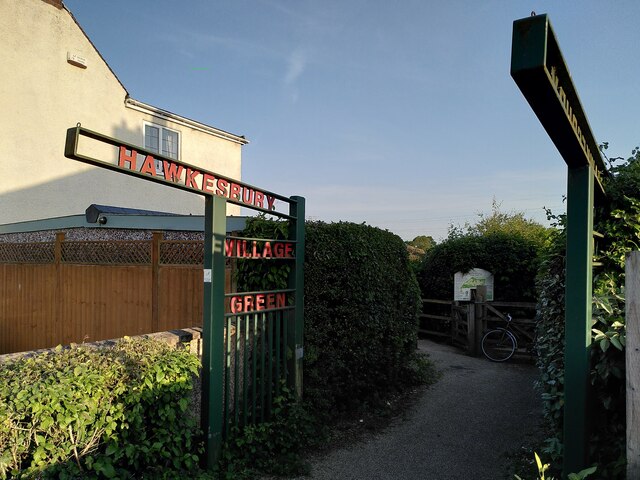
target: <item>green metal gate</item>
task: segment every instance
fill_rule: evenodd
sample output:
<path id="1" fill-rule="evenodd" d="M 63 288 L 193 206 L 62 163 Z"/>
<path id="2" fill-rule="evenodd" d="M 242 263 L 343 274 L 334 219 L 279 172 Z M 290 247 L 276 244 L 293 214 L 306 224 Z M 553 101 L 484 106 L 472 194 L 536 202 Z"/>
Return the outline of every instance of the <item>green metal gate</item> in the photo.
<path id="1" fill-rule="evenodd" d="M 201 168 L 147 151 L 135 145 L 78 126 L 67 129 L 65 157 L 200 195 L 205 199 L 204 254 L 204 274 L 201 423 L 205 436 L 205 465 L 210 468 L 215 466 L 220 455 L 222 443 L 233 426 L 242 426 L 263 421 L 269 418 L 274 398 L 278 396 L 283 385 L 287 385 L 300 399 L 302 394 L 304 226 L 305 202 L 303 197 L 287 197 L 255 187 Z M 227 202 L 280 218 L 289 222 L 289 237 L 285 239 L 245 239 L 235 237 L 235 241 L 251 242 L 255 247 L 257 241 L 265 248 L 260 256 L 244 252 L 243 257 L 266 261 L 277 258 L 294 263 L 288 274 L 288 289 L 254 292 L 225 292 L 225 253 L 227 249 L 226 208 Z M 105 153 L 104 144 L 113 147 L 112 160 L 94 159 L 95 152 Z M 286 212 L 275 205 L 289 205 Z"/>

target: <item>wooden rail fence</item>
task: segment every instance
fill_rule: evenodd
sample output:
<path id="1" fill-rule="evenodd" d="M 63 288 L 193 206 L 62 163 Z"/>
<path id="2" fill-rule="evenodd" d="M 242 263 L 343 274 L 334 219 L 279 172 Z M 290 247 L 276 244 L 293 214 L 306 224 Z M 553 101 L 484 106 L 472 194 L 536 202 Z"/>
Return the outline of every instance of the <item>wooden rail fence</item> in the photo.
<path id="1" fill-rule="evenodd" d="M 423 311 L 420 316 L 419 333 L 442 340 L 446 340 L 456 346 L 464 349 L 471 355 L 481 355 L 481 341 L 484 334 L 490 328 L 504 324 L 507 312 L 513 316 L 511 327 L 518 339 L 518 349 L 517 353 L 529 355 L 535 338 L 535 303 L 527 302 L 486 302 L 482 296 L 475 296 L 471 302 L 462 302 L 433 299 L 422 299 Z"/>
<path id="2" fill-rule="evenodd" d="M 203 262 L 204 249 L 202 241 L 165 241 L 160 233 L 154 233 L 152 241 L 66 241 L 62 232 L 54 242 L 34 243 L 0 243 L 0 354 L 46 348 L 61 344 L 80 343 L 202 325 L 203 277 Z M 225 281 L 230 292 L 231 270 L 227 268 Z"/>

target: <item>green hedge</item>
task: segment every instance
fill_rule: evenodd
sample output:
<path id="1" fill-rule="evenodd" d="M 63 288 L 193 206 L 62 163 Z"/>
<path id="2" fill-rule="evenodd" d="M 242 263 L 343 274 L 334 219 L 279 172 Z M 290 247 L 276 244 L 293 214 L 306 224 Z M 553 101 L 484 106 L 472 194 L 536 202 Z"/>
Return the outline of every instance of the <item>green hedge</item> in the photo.
<path id="1" fill-rule="evenodd" d="M 193 376 L 198 374 L 199 360 L 185 350 L 176 350 L 157 341 L 124 339 L 111 348 L 96 348 L 74 346 L 0 364 L 0 478 L 127 478 L 136 473 L 192 470 L 197 464 L 197 421 L 189 411 Z"/>
<path id="2" fill-rule="evenodd" d="M 346 222 L 335 223 L 307 222 L 305 230 L 306 239 L 305 262 L 305 291 L 304 384 L 305 398 L 316 413 L 330 414 L 338 410 L 348 410 L 376 400 L 407 383 L 423 381 L 425 362 L 415 354 L 420 296 L 416 280 L 410 267 L 405 244 L 398 236 L 374 227 Z M 281 288 L 286 286 L 286 277 L 290 264 L 276 261 L 259 264 L 240 261 L 239 289 L 251 290 Z M 249 221 L 243 236 L 255 238 L 287 238 L 287 224 L 258 217 Z"/>
<path id="3" fill-rule="evenodd" d="M 318 408 L 328 412 L 352 407 L 373 401 L 411 380 L 416 370 L 417 317 L 420 306 L 419 288 L 410 267 L 405 244 L 398 236 L 374 227 L 344 222 L 328 224 L 320 222 L 309 222 L 306 227 L 305 285 L 305 392 Z"/>
<path id="4" fill-rule="evenodd" d="M 454 299 L 454 274 L 459 271 L 466 272 L 474 268 L 482 268 L 494 274 L 494 301 L 534 301 L 536 297 L 535 280 L 539 263 L 539 243 L 529 238 L 512 234 L 497 232 L 484 235 L 466 235 L 448 238 L 428 251 L 418 272 L 418 278 L 423 297 L 447 300 Z"/>

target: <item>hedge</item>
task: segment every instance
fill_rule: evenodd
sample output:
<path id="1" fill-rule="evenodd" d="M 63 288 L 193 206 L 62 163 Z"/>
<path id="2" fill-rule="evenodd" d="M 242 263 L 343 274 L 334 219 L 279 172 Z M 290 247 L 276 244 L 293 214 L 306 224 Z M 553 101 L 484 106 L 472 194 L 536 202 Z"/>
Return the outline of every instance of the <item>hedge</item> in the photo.
<path id="1" fill-rule="evenodd" d="M 0 364 L 0 478 L 128 478 L 134 473 L 193 470 L 197 464 L 197 420 L 189 411 L 193 376 L 198 374 L 199 359 L 185 350 L 178 350 L 156 341 L 124 339 L 111 348 L 74 346 Z"/>
<path id="2" fill-rule="evenodd" d="M 535 280 L 539 263 L 539 243 L 526 237 L 504 233 L 491 233 L 486 235 L 468 235 L 450 238 L 435 246 L 428 251 L 418 272 L 418 279 L 424 297 L 446 300 L 454 299 L 454 274 L 459 271 L 466 272 L 474 268 L 482 268 L 494 274 L 494 301 L 534 301 L 536 297 Z"/>
<path id="3" fill-rule="evenodd" d="M 591 433 L 588 442 L 590 460 L 599 464 L 598 471 L 601 478 L 616 479 L 625 477 L 625 440 L 626 436 L 625 399 L 625 343 L 624 268 L 625 254 L 640 247 L 640 151 L 636 148 L 625 162 L 610 169 L 612 176 L 605 179 L 606 201 L 597 206 L 593 229 L 604 235 L 598 240 L 595 255 L 597 262 L 594 272 L 593 291 L 592 344 L 590 350 L 591 362 L 589 398 L 589 418 Z M 540 296 L 538 308 L 539 314 L 538 331 L 539 367 L 541 371 L 540 386 L 542 390 L 545 413 L 551 434 L 545 451 L 559 458 L 563 452 L 564 363 L 564 293 L 566 244 L 565 216 L 555 216 L 559 229 L 541 268 L 539 279 Z"/>
<path id="4" fill-rule="evenodd" d="M 307 222 L 305 229 L 306 240 L 305 261 L 305 290 L 304 384 L 305 398 L 316 412 L 330 413 L 340 410 L 348 410 L 376 400 L 408 383 L 419 381 L 424 372 L 422 360 L 415 354 L 420 295 L 415 277 L 410 267 L 406 247 L 403 241 L 395 234 L 370 226 L 345 222 L 333 223 Z M 254 263 L 240 262 L 239 289 L 284 288 L 288 265 L 272 262 L 260 267 Z M 256 238 L 287 238 L 286 223 L 271 221 L 258 217 L 249 222 L 244 236 Z"/>
<path id="5" fill-rule="evenodd" d="M 305 391 L 318 407 L 331 411 L 346 409 L 365 402 L 374 401 L 409 380 L 415 367 L 415 351 L 417 340 L 417 322 L 420 306 L 420 291 L 410 267 L 405 244 L 398 236 L 374 227 L 344 222 L 331 224 L 312 222 L 306 226 L 305 290 Z"/>

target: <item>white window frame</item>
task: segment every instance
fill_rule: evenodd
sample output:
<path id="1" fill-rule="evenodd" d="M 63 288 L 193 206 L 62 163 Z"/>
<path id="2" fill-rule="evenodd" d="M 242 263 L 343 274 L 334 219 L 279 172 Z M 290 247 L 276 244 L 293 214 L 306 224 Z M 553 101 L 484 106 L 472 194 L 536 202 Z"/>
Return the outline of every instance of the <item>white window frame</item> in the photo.
<path id="1" fill-rule="evenodd" d="M 163 129 L 177 134 L 178 141 L 177 156 L 176 160 L 180 160 L 181 156 L 182 138 L 181 132 L 172 128 L 145 120 L 143 121 L 142 138 L 142 145 L 146 148 L 146 127 L 148 126 L 160 129 L 159 130 L 159 136 L 158 155 L 164 156 L 162 153 L 162 147 Z M 156 172 L 159 174 L 163 174 L 163 166 L 161 160 L 156 160 Z"/>

